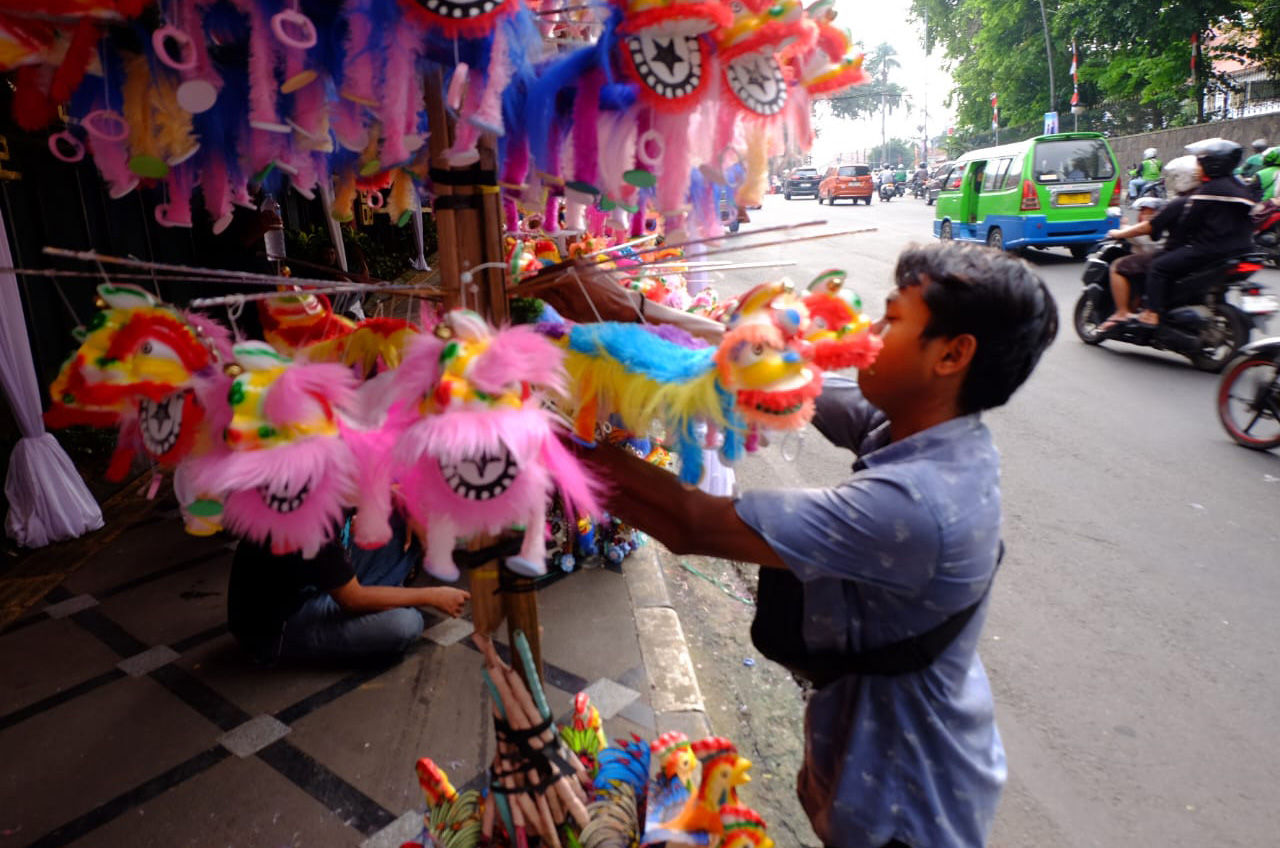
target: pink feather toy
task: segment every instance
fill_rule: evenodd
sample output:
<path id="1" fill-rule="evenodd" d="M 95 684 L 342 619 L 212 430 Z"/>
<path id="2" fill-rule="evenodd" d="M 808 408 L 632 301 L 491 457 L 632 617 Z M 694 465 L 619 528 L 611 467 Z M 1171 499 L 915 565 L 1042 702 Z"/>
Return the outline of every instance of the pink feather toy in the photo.
<path id="1" fill-rule="evenodd" d="M 601 486 L 558 441 L 559 424 L 531 387 L 562 391 L 565 381 L 560 350 L 528 326 L 495 330 L 477 314 L 457 309 L 447 314 L 439 327 L 416 340 L 397 373 L 396 395 L 400 398 L 399 422 L 387 425 L 402 429 L 391 451 L 393 473 L 409 517 L 427 528 L 426 570 L 439 579 L 453 581 L 460 576 L 451 556 L 457 540 L 481 533 L 497 533 L 515 526 L 525 527 L 520 554 L 506 559 L 507 566 L 521 575 L 536 576 L 545 573 L 545 529 L 548 496 L 558 488 L 569 513 L 598 515 Z M 386 508 L 364 506 L 366 519 Z"/>
<path id="2" fill-rule="evenodd" d="M 236 361 L 244 370 L 236 376 L 227 395 L 233 416 L 224 436 L 228 452 L 191 461 L 189 481 L 195 488 L 223 496 L 223 522 L 228 530 L 261 543 L 269 539 L 274 554 L 301 552 L 304 557 L 312 558 L 331 537 L 346 508 L 355 503 L 357 464 L 351 447 L 340 437 L 339 416 L 352 408 L 358 380 L 341 365 L 294 362 L 260 341 L 235 346 Z"/>

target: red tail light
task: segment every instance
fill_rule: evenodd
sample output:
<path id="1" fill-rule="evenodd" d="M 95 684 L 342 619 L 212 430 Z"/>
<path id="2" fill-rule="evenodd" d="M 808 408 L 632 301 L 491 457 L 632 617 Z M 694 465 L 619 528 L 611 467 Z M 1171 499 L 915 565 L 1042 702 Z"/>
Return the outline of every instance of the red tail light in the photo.
<path id="1" fill-rule="evenodd" d="M 1023 182 L 1020 211 L 1029 211 L 1041 209 L 1036 188 L 1033 182 L 1029 178 Z"/>
<path id="2" fill-rule="evenodd" d="M 1250 286 L 1248 287 L 1243 287 L 1241 290 L 1243 294 L 1248 295 L 1255 296 L 1261 294 L 1261 288 L 1258 286 Z"/>
<path id="3" fill-rule="evenodd" d="M 1238 273 L 1253 273 L 1262 270 L 1263 266 L 1257 263 L 1245 262 L 1237 263 L 1235 270 Z"/>
<path id="4" fill-rule="evenodd" d="M 1123 202 L 1123 196 L 1121 188 L 1121 180 L 1117 179 L 1113 189 L 1113 192 L 1108 206 L 1121 206 Z"/>

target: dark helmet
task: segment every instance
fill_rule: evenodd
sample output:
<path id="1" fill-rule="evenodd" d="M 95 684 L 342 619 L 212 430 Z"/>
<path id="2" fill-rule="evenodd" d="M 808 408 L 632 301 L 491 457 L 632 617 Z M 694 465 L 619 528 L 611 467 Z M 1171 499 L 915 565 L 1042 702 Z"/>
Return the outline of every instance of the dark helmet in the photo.
<path id="1" fill-rule="evenodd" d="M 1189 154 L 1195 156 L 1207 178 L 1213 178 L 1230 175 L 1242 161 L 1243 149 L 1238 143 L 1223 138 L 1211 138 L 1188 145 L 1183 149 Z"/>

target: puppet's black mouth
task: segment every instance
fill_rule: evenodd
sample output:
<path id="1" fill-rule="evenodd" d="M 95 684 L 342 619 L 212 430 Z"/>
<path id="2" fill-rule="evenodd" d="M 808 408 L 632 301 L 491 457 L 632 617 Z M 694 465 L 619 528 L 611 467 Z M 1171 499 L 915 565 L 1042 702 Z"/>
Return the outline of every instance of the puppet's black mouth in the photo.
<path id="1" fill-rule="evenodd" d="M 163 456 L 173 449 L 181 434 L 183 410 L 188 391 L 179 391 L 156 403 L 144 397 L 139 403 L 139 420 L 144 449 L 152 456 Z"/>
<path id="2" fill-rule="evenodd" d="M 500 445 L 496 450 L 484 452 L 475 457 L 462 460 L 455 464 L 441 463 L 441 472 L 449 488 L 460 497 L 470 500 L 488 500 L 500 496 L 510 488 L 519 473 L 519 465 L 504 445 Z"/>
<path id="3" fill-rule="evenodd" d="M 301 507 L 310 492 L 312 480 L 308 479 L 298 489 L 293 490 L 287 482 L 268 484 L 258 487 L 258 492 L 269 509 L 280 514 L 289 514 Z"/>
<path id="4" fill-rule="evenodd" d="M 758 53 L 752 53 L 729 62 L 725 68 L 725 77 L 731 91 L 747 109 L 758 114 L 767 116 L 776 114 L 782 110 L 786 102 L 787 92 L 784 76 L 774 56 Z"/>
<path id="5" fill-rule="evenodd" d="M 457 20 L 464 20 L 479 17 L 494 11 L 503 5 L 503 0 L 476 0 L 470 3 L 463 0 L 414 0 L 421 6 L 430 12 L 441 17 Z"/>
<path id="6" fill-rule="evenodd" d="M 697 36 L 673 35 L 661 38 L 645 35 L 626 37 L 626 47 L 641 81 L 652 91 L 664 98 L 677 99 L 690 95 L 698 89 L 702 80 L 703 57 L 701 44 Z"/>

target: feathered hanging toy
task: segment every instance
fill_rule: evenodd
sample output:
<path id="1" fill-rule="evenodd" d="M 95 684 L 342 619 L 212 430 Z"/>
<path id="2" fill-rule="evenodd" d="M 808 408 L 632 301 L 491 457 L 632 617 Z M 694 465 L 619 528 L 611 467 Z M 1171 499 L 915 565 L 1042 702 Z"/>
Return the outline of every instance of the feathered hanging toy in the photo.
<path id="1" fill-rule="evenodd" d="M 545 528 L 548 496 L 557 489 L 570 512 L 597 515 L 599 485 L 557 439 L 558 424 L 533 387 L 562 391 L 565 386 L 560 352 L 530 327 L 493 328 L 480 315 L 455 309 L 432 331 L 412 340 L 402 366 L 394 373 L 392 395 L 401 402 L 391 412 L 386 426 L 398 431 L 391 453 L 391 475 L 408 515 L 427 530 L 426 571 L 447 582 L 460 576 L 451 556 L 456 542 L 480 533 L 497 533 L 516 526 L 525 528 L 520 554 L 506 559 L 507 567 L 527 577 L 545 574 Z M 385 540 L 390 529 L 380 517 L 388 515 L 387 488 L 366 485 L 360 543 L 373 546 Z"/>

